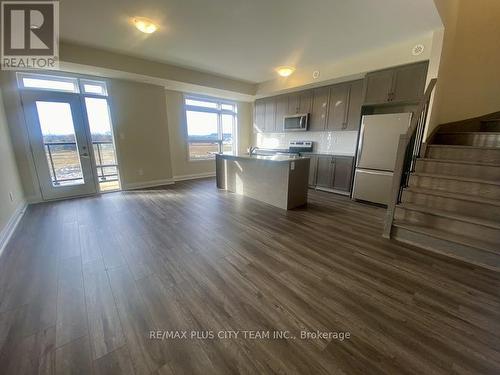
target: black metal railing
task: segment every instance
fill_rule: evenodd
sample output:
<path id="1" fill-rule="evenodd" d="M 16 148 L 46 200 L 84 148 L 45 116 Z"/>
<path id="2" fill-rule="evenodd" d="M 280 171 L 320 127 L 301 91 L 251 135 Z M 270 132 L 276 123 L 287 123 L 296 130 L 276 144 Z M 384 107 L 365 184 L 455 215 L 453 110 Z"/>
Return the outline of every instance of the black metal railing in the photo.
<path id="1" fill-rule="evenodd" d="M 102 145 L 109 145 L 113 146 L 113 141 L 94 141 L 92 142 L 96 164 L 97 174 L 99 182 L 109 182 L 118 181 L 118 165 L 114 163 L 103 164 L 103 154 Z M 53 158 L 59 151 L 54 150 L 54 146 L 64 147 L 73 146 L 74 148 L 75 155 L 78 155 L 77 144 L 76 142 L 44 142 L 44 145 L 52 176 L 52 181 L 54 185 L 60 185 L 67 182 L 74 181 L 83 180 L 83 177 L 81 169 L 79 170 L 80 176 L 76 177 L 58 178 L 57 168 Z M 106 168 L 113 168 L 114 172 L 110 173 L 106 173 Z M 116 160 L 116 156 L 113 148 L 113 159 Z M 78 173 L 76 172 L 72 174 Z"/>
<path id="2" fill-rule="evenodd" d="M 393 177 L 393 184 L 390 201 L 388 206 L 384 230 L 384 237 L 390 238 L 392 225 L 397 204 L 401 202 L 402 195 L 403 191 L 408 185 L 411 173 L 415 171 L 415 167 L 417 159 L 420 155 L 422 147 L 423 139 L 431 95 L 437 81 L 434 77 L 429 83 L 424 95 L 412 120 L 408 131 L 400 136 L 399 140 L 396 160 Z"/>
<path id="3" fill-rule="evenodd" d="M 103 163 L 102 154 L 102 145 L 109 145 L 113 146 L 113 142 L 109 141 L 92 141 L 93 147 L 96 146 L 96 150 L 95 154 L 97 173 L 100 182 L 105 182 L 118 181 L 118 167 L 116 163 L 106 164 Z M 112 168 L 117 172 L 113 173 L 105 173 L 105 168 Z M 116 161 L 116 156 L 113 149 L 113 156 Z"/>

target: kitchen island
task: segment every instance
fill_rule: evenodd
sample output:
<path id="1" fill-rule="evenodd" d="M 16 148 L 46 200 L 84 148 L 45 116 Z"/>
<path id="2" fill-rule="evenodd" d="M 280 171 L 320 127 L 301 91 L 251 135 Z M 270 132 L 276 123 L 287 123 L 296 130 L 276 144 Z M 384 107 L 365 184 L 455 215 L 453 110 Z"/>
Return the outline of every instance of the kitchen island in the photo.
<path id="1" fill-rule="evenodd" d="M 223 154 L 216 154 L 216 179 L 218 188 L 229 191 L 255 199 L 283 209 L 290 209 L 307 204 L 309 167 L 310 159 L 306 157 L 292 157 L 285 155 L 275 155 L 271 156 L 253 155 L 238 156 Z"/>

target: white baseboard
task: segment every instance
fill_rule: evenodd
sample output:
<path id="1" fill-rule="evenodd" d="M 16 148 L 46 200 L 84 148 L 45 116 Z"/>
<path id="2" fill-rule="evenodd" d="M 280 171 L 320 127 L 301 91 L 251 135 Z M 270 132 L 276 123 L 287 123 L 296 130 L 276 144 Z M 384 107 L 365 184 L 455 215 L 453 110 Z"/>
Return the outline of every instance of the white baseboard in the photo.
<path id="1" fill-rule="evenodd" d="M 196 179 L 212 177 L 215 177 L 216 173 L 214 172 L 209 172 L 207 173 L 202 173 L 186 175 L 174 176 L 174 180 L 177 182 L 178 181 L 182 181 Z"/>
<path id="2" fill-rule="evenodd" d="M 27 204 L 25 200 L 18 205 L 5 226 L 0 232 L 0 256 L 10 239 L 21 219 L 26 211 Z"/>
<path id="3" fill-rule="evenodd" d="M 169 185 L 174 184 L 174 179 L 164 179 L 160 180 L 154 180 L 136 183 L 122 183 L 122 186 L 123 190 L 130 190 L 148 188 L 166 185 Z"/>

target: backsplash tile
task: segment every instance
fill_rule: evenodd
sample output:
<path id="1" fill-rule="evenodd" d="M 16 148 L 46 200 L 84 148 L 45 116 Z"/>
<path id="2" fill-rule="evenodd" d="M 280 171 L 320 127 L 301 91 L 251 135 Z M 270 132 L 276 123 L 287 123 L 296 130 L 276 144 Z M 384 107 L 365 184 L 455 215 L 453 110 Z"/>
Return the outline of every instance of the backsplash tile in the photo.
<path id="1" fill-rule="evenodd" d="M 332 131 L 330 132 L 300 132 L 278 133 L 254 133 L 254 145 L 261 148 L 286 149 L 290 140 L 295 140 L 314 141 L 314 152 L 342 155 L 347 155 L 351 156 L 355 155 L 358 135 L 358 131 Z"/>

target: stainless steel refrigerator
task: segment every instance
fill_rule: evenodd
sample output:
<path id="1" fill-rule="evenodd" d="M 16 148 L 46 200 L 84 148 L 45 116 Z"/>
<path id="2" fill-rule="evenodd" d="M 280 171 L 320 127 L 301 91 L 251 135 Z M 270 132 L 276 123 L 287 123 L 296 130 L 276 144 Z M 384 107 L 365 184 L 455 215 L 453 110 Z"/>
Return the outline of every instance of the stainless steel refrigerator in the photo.
<path id="1" fill-rule="evenodd" d="M 353 192 L 352 198 L 365 201 L 383 204 L 388 204 L 392 187 L 392 179 L 395 165 L 399 136 L 407 131 L 410 124 L 412 113 L 398 113 L 394 114 L 367 115 L 362 118 L 355 172 Z"/>

